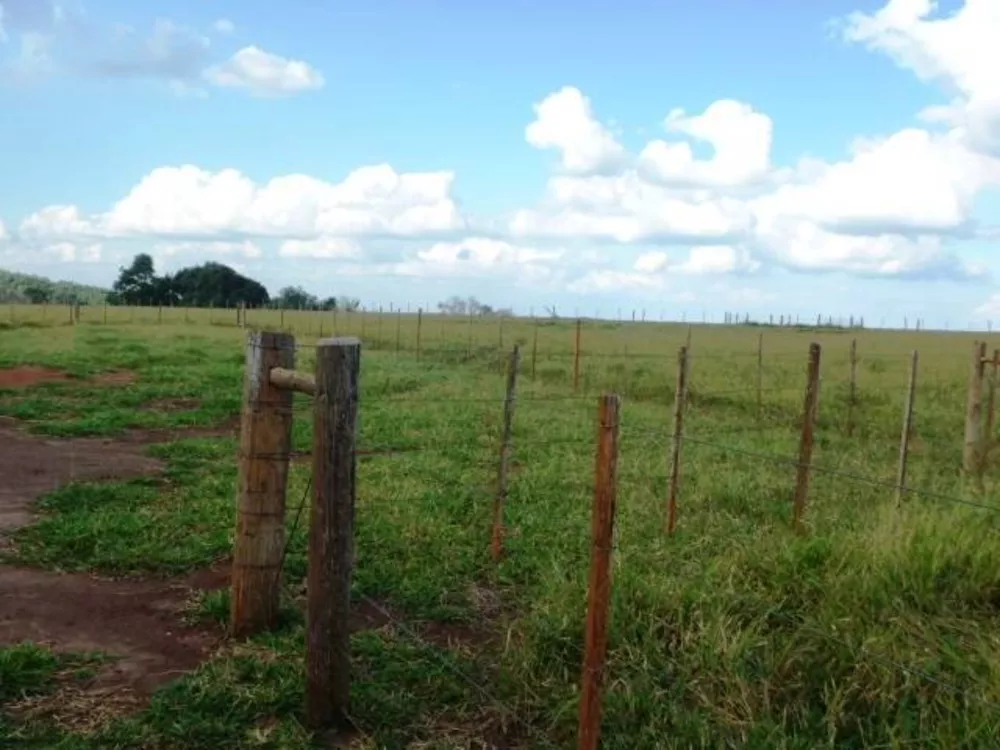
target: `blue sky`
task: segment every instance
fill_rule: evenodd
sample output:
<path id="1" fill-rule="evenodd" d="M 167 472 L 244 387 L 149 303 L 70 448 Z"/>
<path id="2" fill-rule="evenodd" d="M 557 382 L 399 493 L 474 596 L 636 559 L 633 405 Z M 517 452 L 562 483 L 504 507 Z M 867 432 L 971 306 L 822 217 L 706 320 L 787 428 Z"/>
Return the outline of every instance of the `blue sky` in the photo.
<path id="1" fill-rule="evenodd" d="M 1000 55 L 1000 6 L 993 0 L 819 0 L 808 3 L 560 3 L 356 2 L 126 2 L 105 0 L 0 0 L 0 267 L 108 284 L 134 252 L 148 251 L 165 271 L 208 260 L 225 261 L 269 285 L 301 284 L 318 294 L 351 294 L 370 304 L 428 305 L 457 292 L 522 311 L 552 305 L 565 314 L 645 309 L 651 317 L 721 317 L 723 313 L 863 316 L 874 324 L 922 316 L 931 324 L 965 327 L 1000 318 L 997 212 L 1000 203 Z"/>

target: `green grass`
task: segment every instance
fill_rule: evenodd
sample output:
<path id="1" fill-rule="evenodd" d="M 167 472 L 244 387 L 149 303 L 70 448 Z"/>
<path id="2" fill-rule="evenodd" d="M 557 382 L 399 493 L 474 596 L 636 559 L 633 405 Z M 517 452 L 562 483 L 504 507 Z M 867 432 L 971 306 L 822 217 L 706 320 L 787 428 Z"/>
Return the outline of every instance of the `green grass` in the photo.
<path id="1" fill-rule="evenodd" d="M 663 526 L 675 354 L 685 328 L 639 324 L 587 326 L 579 398 L 572 393 L 572 325 L 539 325 L 539 353 L 530 379 L 533 325 L 506 321 L 503 342 L 524 344 L 507 523 L 507 556 L 495 566 L 487 550 L 503 392 L 498 323 L 476 323 L 471 347 L 468 326 L 425 319 L 421 354 L 396 351 L 388 315 L 379 341 L 365 353 L 362 370 L 361 447 L 422 446 L 420 451 L 361 457 L 354 598 L 385 601 L 406 624 L 354 635 L 354 718 L 376 747 L 455 747 L 506 723 L 515 747 L 566 747 L 574 744 L 586 592 L 597 392 L 612 386 L 625 394 L 610 641 L 602 736 L 604 748 L 762 747 L 767 748 L 993 748 L 1000 725 L 1000 516 L 987 510 L 915 495 L 896 510 L 892 490 L 848 477 L 893 481 L 909 350 L 920 348 L 922 365 L 910 473 L 912 486 L 1000 507 L 994 467 L 982 497 L 964 491 L 958 471 L 971 337 L 908 333 L 766 330 L 763 409 L 757 416 L 756 329 L 694 327 L 692 345 L 692 395 L 686 423 L 678 533 L 667 538 Z M 238 411 L 243 357 L 240 330 L 174 321 L 163 324 L 0 331 L 0 366 L 25 363 L 65 368 L 80 380 L 0 395 L 0 411 L 28 418 L 38 433 L 114 435 L 126 428 L 214 424 Z M 43 499 L 41 523 L 18 534 L 19 561 L 42 566 L 138 575 L 177 574 L 211 564 L 231 550 L 236 475 L 235 444 L 228 438 L 189 438 L 150 449 L 169 467 L 159 480 L 69 485 Z M 279 632 L 231 646 L 194 673 L 160 690 L 148 709 L 87 738 L 30 726 L 50 747 L 305 748 L 312 740 L 301 727 L 303 632 L 293 595 L 305 571 L 305 513 L 289 542 L 287 614 Z M 814 473 L 802 537 L 789 530 L 794 468 L 759 456 L 796 457 L 808 341 L 824 344 L 822 397 L 814 463 L 837 473 Z M 857 431 L 846 437 L 848 348 L 855 334 L 859 343 Z M 199 398 L 196 414 L 142 411 L 143 403 L 172 398 Z M 288 493 L 290 528 L 306 488 L 308 466 L 293 466 Z M 85 382 L 98 372 L 134 370 L 135 384 L 109 388 Z M 462 628 L 479 636 L 457 650 L 431 636 L 440 627 Z M 203 598 L 196 616 L 224 621 L 228 601 L 223 592 Z M 309 403 L 296 401 L 295 447 L 310 446 Z M 378 331 L 378 318 L 357 316 L 337 332 Z M 414 319 L 402 318 L 401 348 L 415 350 Z M 311 368 L 310 352 L 301 351 L 299 367 Z"/>

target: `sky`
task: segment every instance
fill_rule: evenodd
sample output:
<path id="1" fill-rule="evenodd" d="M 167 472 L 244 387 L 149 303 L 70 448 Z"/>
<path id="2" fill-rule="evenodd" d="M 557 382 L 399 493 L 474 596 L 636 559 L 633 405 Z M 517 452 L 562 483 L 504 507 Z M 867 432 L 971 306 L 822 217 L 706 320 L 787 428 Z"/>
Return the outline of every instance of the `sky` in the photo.
<path id="1" fill-rule="evenodd" d="M 208 261 L 223 262 L 263 282 L 271 292 L 296 284 L 319 296 L 350 295 L 370 306 L 430 307 L 456 293 L 527 314 L 630 316 L 633 309 L 651 319 L 722 320 L 724 315 L 864 318 L 869 325 L 897 325 L 920 318 L 931 327 L 983 328 L 1000 319 L 1000 3 L 994 0 L 863 0 L 654 2 L 650 0 L 472 3 L 450 0 L 146 0 L 0 0 L 0 268 L 108 286 L 137 252 L 149 252 L 161 273 Z"/>

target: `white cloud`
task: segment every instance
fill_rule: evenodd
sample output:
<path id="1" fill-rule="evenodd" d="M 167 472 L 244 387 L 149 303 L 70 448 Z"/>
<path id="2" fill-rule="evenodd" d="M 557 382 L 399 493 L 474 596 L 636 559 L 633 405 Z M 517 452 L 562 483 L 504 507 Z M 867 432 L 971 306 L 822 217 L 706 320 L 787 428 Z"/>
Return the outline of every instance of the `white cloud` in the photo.
<path id="1" fill-rule="evenodd" d="M 356 259 L 362 256 L 362 249 L 356 241 L 348 239 L 335 237 L 322 237 L 315 240 L 287 240 L 282 243 L 279 249 L 279 255 L 285 257 L 298 257 L 332 259 Z"/>
<path id="2" fill-rule="evenodd" d="M 624 271 L 605 269 L 591 271 L 570 283 L 568 287 L 571 292 L 582 294 L 624 291 L 634 290 L 649 291 L 662 290 L 666 285 L 663 277 L 659 275 L 630 271 Z"/>
<path id="3" fill-rule="evenodd" d="M 973 315 L 977 318 L 983 320 L 991 320 L 1000 317 L 1000 293 L 994 293 L 982 304 L 975 308 Z"/>
<path id="4" fill-rule="evenodd" d="M 115 26 L 99 48 L 89 51 L 83 67 L 103 76 L 114 78 L 150 78 L 181 82 L 189 82 L 195 80 L 208 61 L 211 43 L 207 37 L 188 27 L 176 23 L 168 19 L 157 19 L 149 36 L 142 36 L 129 26 L 119 24 Z"/>
<path id="5" fill-rule="evenodd" d="M 226 256 L 231 255 L 237 255 L 249 258 L 260 258 L 263 254 L 260 246 L 253 242 L 247 240 L 240 242 L 215 241 L 197 242 L 165 242 L 156 244 L 154 250 L 161 258 L 167 258 L 183 254 L 193 254 L 213 256 L 218 255 Z"/>
<path id="6" fill-rule="evenodd" d="M 553 148 L 561 153 L 561 166 L 565 171 L 576 174 L 597 173 L 615 168 L 620 164 L 625 154 L 624 150 L 607 128 L 594 118 L 589 100 L 576 88 L 567 86 L 551 94 L 534 106 L 536 119 L 526 127 L 525 136 L 528 143 L 538 149 Z"/>
<path id="7" fill-rule="evenodd" d="M 4 222 L 0 219 L 0 241 L 6 241 L 9 237 L 9 233 L 5 226 Z"/>
<path id="8" fill-rule="evenodd" d="M 255 46 L 248 46 L 239 50 L 226 62 L 209 67 L 204 75 L 209 82 L 219 87 L 242 89 L 254 95 L 263 97 L 297 93 L 322 88 L 326 82 L 321 73 L 304 61 L 286 58 L 265 51 Z"/>
<path id="9" fill-rule="evenodd" d="M 687 259 L 670 270 L 683 274 L 700 275 L 727 274 L 756 271 L 760 266 L 760 262 L 754 259 L 746 249 L 722 245 L 717 246 L 704 246 L 692 248 Z"/>
<path id="10" fill-rule="evenodd" d="M 892 233 L 945 233 L 963 229 L 970 220 L 976 196 L 985 186 L 1000 184 L 1000 162 L 971 152 L 950 135 L 934 135 L 925 130 L 909 128 L 882 139 L 871 139 L 856 142 L 851 159 L 831 164 L 810 164 L 806 178 L 779 187 L 775 192 L 752 202 L 754 213 L 765 232 L 778 220 L 790 218 L 806 220 L 832 231 L 869 234 Z"/>
<path id="11" fill-rule="evenodd" d="M 0 4 L 0 43 L 6 43 L 9 38 L 6 31 L 4 23 L 5 10 L 3 4 Z"/>
<path id="12" fill-rule="evenodd" d="M 220 18 L 213 23 L 213 28 L 218 34 L 228 35 L 234 33 L 236 28 L 234 23 L 230 20 L 225 18 Z"/>
<path id="13" fill-rule="evenodd" d="M 848 16 L 843 33 L 846 39 L 887 54 L 900 66 L 912 71 L 923 80 L 940 82 L 954 98 L 948 105 L 930 108 L 925 114 L 934 120 L 947 122 L 954 126 L 970 146 L 1000 155 L 1000 79 L 995 72 L 1000 69 L 1000 5 L 994 0 L 966 0 L 958 10 L 944 17 L 935 17 L 939 5 L 931 0 L 889 0 L 879 11 L 870 14 L 858 12 Z"/>
<path id="14" fill-rule="evenodd" d="M 549 181 L 545 200 L 539 209 L 524 209 L 515 213 L 509 226 L 513 236 L 588 237 L 627 243 L 646 241 L 695 242 L 727 239 L 750 229 L 751 214 L 740 201 L 710 194 L 700 196 L 682 195 L 644 181 L 634 169 L 615 176 L 555 177 Z"/>
<path id="15" fill-rule="evenodd" d="M 99 242 L 82 245 L 71 242 L 59 242 L 42 247 L 42 253 L 55 258 L 60 261 L 68 263 L 75 262 L 96 263 L 102 260 L 102 246 Z"/>
<path id="16" fill-rule="evenodd" d="M 714 152 L 712 159 L 705 161 L 697 160 L 690 145 L 684 142 L 671 143 L 661 140 L 650 141 L 640 154 L 639 165 L 650 178 L 665 185 L 731 187 L 755 182 L 765 177 L 769 171 L 773 126 L 769 117 L 754 110 L 750 105 L 732 100 L 720 100 L 713 103 L 700 115 L 688 116 L 680 109 L 673 110 L 664 121 L 666 129 L 710 144 Z"/>
<path id="17" fill-rule="evenodd" d="M 343 182 L 331 183 L 304 175 L 285 175 L 260 185 L 233 168 L 212 172 L 189 166 L 155 168 L 107 212 L 86 217 L 77 206 L 48 206 L 29 216 L 21 224 L 21 233 L 28 237 L 70 237 L 79 236 L 212 238 L 221 235 L 265 236 L 307 239 L 369 235 L 408 236 L 449 233 L 461 229 L 465 224 L 450 194 L 454 176 L 451 172 L 397 173 L 388 165 L 362 167 L 349 174 Z"/>
<path id="18" fill-rule="evenodd" d="M 640 255 L 636 260 L 633 266 L 634 270 L 641 273 L 658 273 L 666 268 L 669 262 L 669 256 L 666 252 L 660 251 L 651 251 Z"/>
<path id="19" fill-rule="evenodd" d="M 503 241 L 489 238 L 471 237 L 458 242 L 439 242 L 419 251 L 416 255 L 415 261 L 405 264 L 404 271 L 419 271 L 420 275 L 478 275 L 516 268 L 538 275 L 544 275 L 542 268 L 560 260 L 566 253 L 562 250 L 548 250 L 519 246 Z"/>

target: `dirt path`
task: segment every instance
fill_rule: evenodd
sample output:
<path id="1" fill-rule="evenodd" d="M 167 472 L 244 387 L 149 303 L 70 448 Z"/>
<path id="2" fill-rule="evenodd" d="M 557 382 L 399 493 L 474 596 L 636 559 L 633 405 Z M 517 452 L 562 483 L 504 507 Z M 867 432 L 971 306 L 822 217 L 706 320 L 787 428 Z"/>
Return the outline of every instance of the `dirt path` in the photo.
<path id="1" fill-rule="evenodd" d="M 101 687 L 127 686 L 143 696 L 159 685 L 198 665 L 218 642 L 219 634 L 182 623 L 181 612 L 193 589 L 224 586 L 224 575 L 200 575 L 183 582 L 108 580 L 82 574 L 64 574 L 34 569 L 0 565 L 0 646 L 25 640 L 46 644 L 59 651 L 81 651 L 98 650 L 119 658 L 94 681 Z M 145 455 L 143 446 L 151 440 L 131 435 L 124 441 L 97 439 L 48 440 L 27 434 L 8 423 L 0 424 L 0 548 L 10 532 L 34 521 L 33 501 L 67 481 L 120 479 L 158 473 L 163 469 L 162 463 Z"/>

